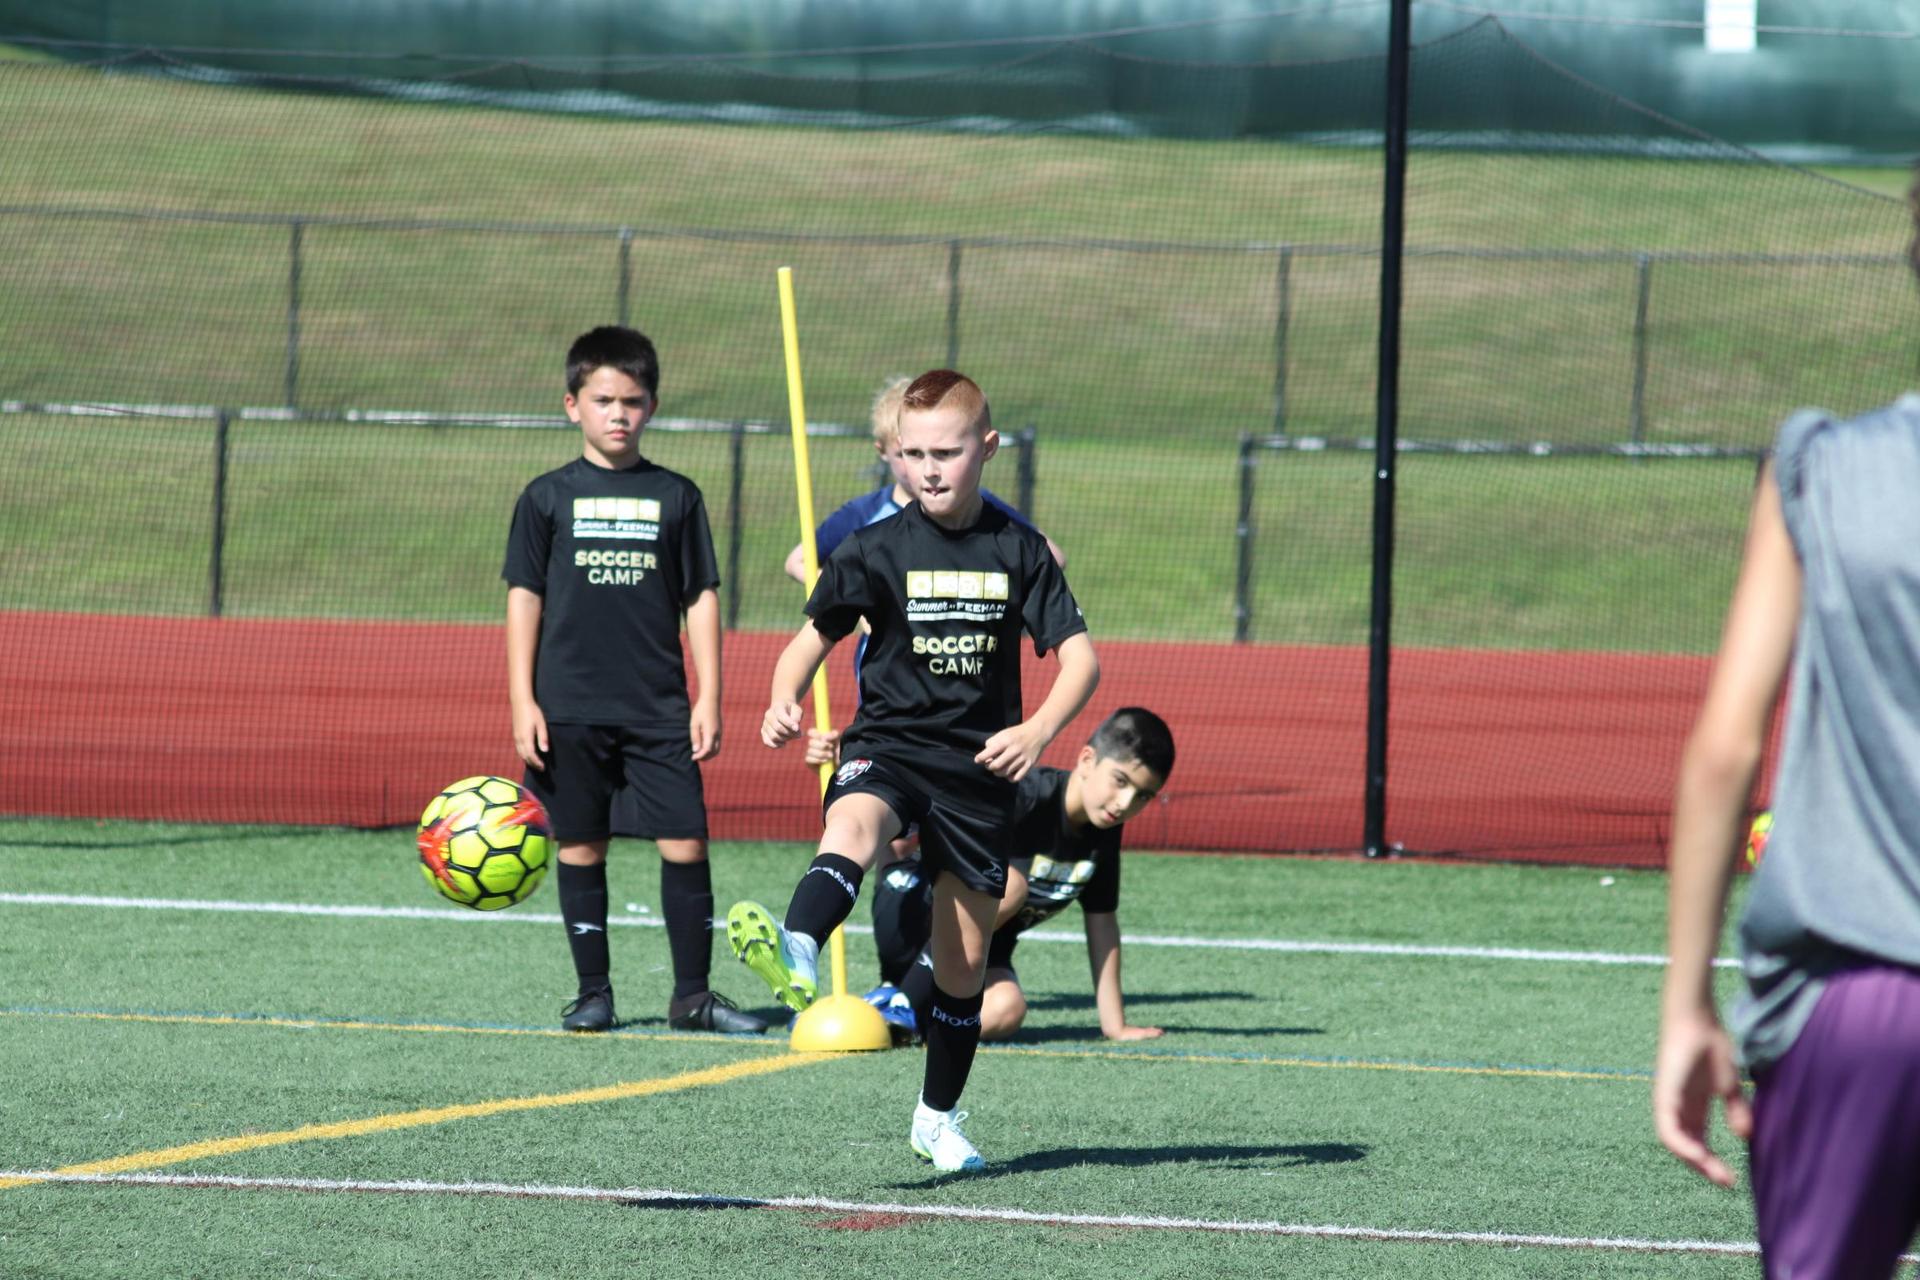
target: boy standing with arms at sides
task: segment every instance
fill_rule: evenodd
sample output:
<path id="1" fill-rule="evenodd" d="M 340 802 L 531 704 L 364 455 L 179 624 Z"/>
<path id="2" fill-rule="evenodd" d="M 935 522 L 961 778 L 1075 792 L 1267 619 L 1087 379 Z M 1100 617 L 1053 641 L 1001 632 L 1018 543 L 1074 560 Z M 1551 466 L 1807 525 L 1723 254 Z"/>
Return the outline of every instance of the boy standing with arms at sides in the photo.
<path id="1" fill-rule="evenodd" d="M 1749 1143 L 1755 1216 L 1766 1276 L 1799 1280 L 1890 1277 L 1920 1218 L 1920 750 L 1920 446 L 1920 396 L 1911 395 L 1847 422 L 1804 411 L 1784 423 L 1756 494 L 1742 565 L 1704 704 L 1684 752 L 1676 793 L 1670 866 L 1669 970 L 1663 993 L 1653 1095 L 1655 1131 L 1674 1156 L 1718 1184 L 1731 1187 L 1735 1175 L 1705 1141 L 1712 1102 L 1720 1098 L 1730 1130 Z M 1746 989 L 1731 1015 L 1731 1038 L 1715 1012 L 1711 972 L 1747 804 L 1775 701 L 1790 665 L 1793 683 L 1770 836 L 1738 929 Z M 1734 1042 L 1757 1087 L 1749 1104 L 1735 1062 Z M 1910 197 L 1920 231 L 1920 183 Z M 1909 255 L 1920 272 L 1920 235 Z"/>
<path id="2" fill-rule="evenodd" d="M 935 881 L 930 934 L 934 984 L 929 1005 L 925 1078 L 908 1136 L 912 1149 L 942 1171 L 979 1170 L 985 1163 L 958 1127 L 965 1115 L 955 1110 L 977 1050 L 987 939 L 1006 888 L 1016 784 L 1094 692 L 1099 666 L 1077 607 L 1041 536 L 984 504 L 979 493 L 981 468 L 998 447 L 985 396 L 971 378 L 937 369 L 912 381 L 899 418 L 902 452 L 913 481 L 913 503 L 891 519 L 860 529 L 835 548 L 806 606 L 810 618 L 777 661 L 761 740 L 775 749 L 802 734 L 801 698 L 831 647 L 867 618 L 871 636 L 859 711 L 844 736 L 839 767 L 823 799 L 824 829 L 817 856 L 796 887 L 782 926 L 759 903 L 739 902 L 727 915 L 733 951 L 796 1012 L 812 1003 L 819 949 L 853 909 L 863 873 L 909 823 L 919 823 L 923 861 Z M 1057 650 L 1060 671 L 1033 717 L 1022 719 L 1019 642 L 1024 629 L 1040 653 Z"/>
<path id="3" fill-rule="evenodd" d="M 702 496 L 693 482 L 640 456 L 639 435 L 657 407 L 658 361 L 652 342 L 634 330 L 606 325 L 580 336 L 567 352 L 565 412 L 583 431 L 582 457 L 529 483 L 516 504 L 503 573 L 508 589 L 507 646 L 514 746 L 526 766 L 524 783 L 548 810 L 558 842 L 558 892 L 578 980 L 578 996 L 562 1011 L 565 1030 L 605 1031 L 615 1022 L 607 933 L 608 899 L 605 870 L 612 797 L 623 783 L 630 789 L 644 834 L 655 838 L 661 857 L 661 901 L 675 981 L 667 1022 L 674 1028 L 758 1033 L 765 1025 L 708 989 L 713 907 L 700 762 L 718 754 L 720 739 L 720 624 L 717 568 Z M 679 635 L 683 612 L 699 691 L 690 706 Z"/>
<path id="4" fill-rule="evenodd" d="M 1174 742 L 1165 721 L 1147 709 L 1126 706 L 1112 713 L 1092 734 L 1070 771 L 1039 765 L 1018 782 L 1013 861 L 988 950 L 983 993 L 981 1039 L 1008 1040 L 1021 1026 L 1028 1006 L 1011 959 L 1020 934 L 1048 920 L 1077 900 L 1081 905 L 1101 1030 L 1108 1039 L 1123 1041 L 1160 1037 L 1162 1029 L 1127 1022 L 1121 983 L 1120 931 L 1117 920 L 1122 825 L 1143 810 L 1164 787 L 1174 761 Z M 867 995 L 891 1022 L 914 1034 L 927 1015 L 933 984 L 930 954 L 926 951 L 931 895 L 917 860 L 894 865 L 883 874 L 875 891 L 875 935 L 886 983 L 896 984 L 913 1017 L 902 1019 L 890 984 Z M 809 741 L 810 757 L 821 744 Z"/>

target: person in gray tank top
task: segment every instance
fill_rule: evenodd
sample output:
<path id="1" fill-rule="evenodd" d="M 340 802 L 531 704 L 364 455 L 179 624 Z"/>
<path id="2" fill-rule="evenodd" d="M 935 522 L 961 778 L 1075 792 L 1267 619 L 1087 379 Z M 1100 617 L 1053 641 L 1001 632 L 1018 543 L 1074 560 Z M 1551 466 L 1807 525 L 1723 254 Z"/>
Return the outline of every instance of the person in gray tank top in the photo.
<path id="1" fill-rule="evenodd" d="M 1889 1277 L 1920 1222 L 1920 394 L 1847 421 L 1803 411 L 1784 423 L 1756 494 L 1743 560 L 1705 702 L 1684 751 L 1676 791 L 1670 859 L 1669 953 L 1653 1091 L 1654 1128 L 1673 1155 L 1718 1184 L 1733 1186 L 1734 1172 L 1707 1144 L 1707 1119 L 1717 1097 L 1732 1133 L 1748 1141 L 1757 1230 L 1768 1277 Z M 1724 1030 L 1713 1005 L 1711 965 L 1771 711 L 1790 667 L 1792 675 L 1784 748 L 1773 796 L 1774 827 L 1738 929 L 1745 989 Z M 1920 262 L 1920 181 L 1910 195 L 1918 228 L 1911 256 Z M 1741 1089 L 1741 1065 L 1755 1082 L 1751 1103 Z"/>

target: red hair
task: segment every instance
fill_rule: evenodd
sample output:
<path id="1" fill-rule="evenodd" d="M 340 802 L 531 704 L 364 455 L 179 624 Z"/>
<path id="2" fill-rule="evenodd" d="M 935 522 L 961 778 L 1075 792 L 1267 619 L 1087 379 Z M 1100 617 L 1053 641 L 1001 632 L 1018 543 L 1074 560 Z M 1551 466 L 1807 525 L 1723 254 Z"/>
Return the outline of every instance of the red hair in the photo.
<path id="1" fill-rule="evenodd" d="M 968 376 L 950 369 L 937 369 L 921 374 L 907 386 L 901 402 L 901 412 L 925 411 L 943 407 L 951 407 L 967 415 L 971 426 L 983 431 L 991 428 L 991 417 L 988 402 L 981 388 Z"/>

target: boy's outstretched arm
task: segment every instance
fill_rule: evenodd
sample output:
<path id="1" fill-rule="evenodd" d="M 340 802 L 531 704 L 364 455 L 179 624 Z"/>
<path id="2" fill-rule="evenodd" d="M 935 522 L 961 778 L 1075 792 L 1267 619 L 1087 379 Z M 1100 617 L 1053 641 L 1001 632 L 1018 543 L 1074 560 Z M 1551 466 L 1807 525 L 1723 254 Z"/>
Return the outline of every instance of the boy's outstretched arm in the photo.
<path id="1" fill-rule="evenodd" d="M 1108 1039 L 1124 1041 L 1158 1037 L 1165 1033 L 1162 1028 L 1129 1024 L 1125 1016 L 1121 982 L 1120 933 L 1116 912 L 1083 912 L 1090 961 L 1102 1034 Z"/>
<path id="2" fill-rule="evenodd" d="M 809 622 L 802 627 L 777 660 L 772 680 L 770 705 L 763 719 L 762 740 L 766 746 L 776 749 L 801 734 L 803 726 L 802 711 L 798 701 L 806 692 L 819 666 L 831 651 L 835 642 L 826 638 Z"/>
<path id="3" fill-rule="evenodd" d="M 783 563 L 783 570 L 789 577 L 805 586 L 812 586 L 806 581 L 804 551 L 803 545 L 796 543 Z"/>
<path id="4" fill-rule="evenodd" d="M 507 613 L 507 651 L 512 735 L 516 753 L 530 768 L 545 769 L 542 753 L 549 749 L 546 721 L 534 695 L 534 665 L 543 614 L 544 603 L 542 595 L 523 587 L 513 586 L 508 590 Z"/>
<path id="5" fill-rule="evenodd" d="M 1099 682 L 1099 662 L 1086 632 L 1079 632 L 1062 641 L 1056 650 L 1060 668 L 1048 696 L 1030 718 L 991 736 L 974 759 L 999 776 L 1015 782 L 1027 774 L 1051 741 L 1084 708 Z"/>
<path id="6" fill-rule="evenodd" d="M 1718 1019 L 1712 991 L 1712 961 L 1719 944 L 1729 884 L 1740 841 L 1741 819 L 1763 751 L 1768 720 L 1788 665 L 1800 606 L 1802 574 L 1783 519 L 1778 488 L 1770 464 L 1761 477 L 1740 572 L 1704 704 L 1683 753 L 1675 794 L 1669 892 L 1669 965 L 1663 990 L 1653 1090 L 1654 1125 L 1660 1140 L 1677 1158 L 1717 1184 L 1732 1186 L 1733 1170 L 1706 1145 L 1712 1100 L 1720 1099 L 1733 1134 L 1744 1139 L 1751 1131 L 1751 1111 L 1741 1089 L 1731 1041 Z"/>
<path id="7" fill-rule="evenodd" d="M 693 761 L 709 760 L 719 753 L 721 740 L 721 621 L 717 591 L 709 587 L 698 595 L 686 611 L 686 626 L 698 693 L 690 709 L 689 731 Z"/>

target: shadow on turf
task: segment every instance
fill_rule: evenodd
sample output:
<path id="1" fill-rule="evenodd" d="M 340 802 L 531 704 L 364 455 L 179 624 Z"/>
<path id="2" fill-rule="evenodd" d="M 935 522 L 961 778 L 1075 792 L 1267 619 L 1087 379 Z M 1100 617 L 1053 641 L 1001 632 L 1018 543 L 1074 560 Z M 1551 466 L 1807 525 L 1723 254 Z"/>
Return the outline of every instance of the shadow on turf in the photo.
<path id="1" fill-rule="evenodd" d="M 1242 991 L 1185 991 L 1181 992 L 1147 992 L 1126 994 L 1127 1006 L 1158 1004 L 1174 1005 L 1209 1001 L 1232 1001 L 1251 1002 L 1262 998 L 1254 993 Z M 1028 1007 L 1035 1010 L 1083 1010 L 1097 1007 L 1092 995 L 1058 993 L 1036 996 L 1029 992 L 1027 1001 Z"/>
<path id="2" fill-rule="evenodd" d="M 1181 1022 L 1168 1024 L 1167 1030 L 1183 1034 L 1205 1034 L 1231 1036 L 1307 1036 L 1325 1034 L 1325 1027 L 1297 1026 L 1209 1026 Z M 1127 996 L 1129 1008 L 1145 1005 L 1183 1005 L 1205 1001 L 1255 1001 L 1261 998 L 1253 993 L 1233 991 L 1203 991 L 1199 992 L 1147 993 Z M 1017 1034 L 1013 1043 L 1094 1042 L 1103 1038 L 1096 1026 L 1060 1026 L 1038 1027 L 1026 1025 Z M 1092 995 L 1050 994 L 1028 999 L 1030 1011 L 1093 1012 L 1097 1006 Z"/>
<path id="3" fill-rule="evenodd" d="M 1244 1037 L 1294 1036 L 1311 1036 L 1324 1035 L 1327 1028 L 1303 1026 L 1209 1026 L 1184 1023 L 1166 1023 L 1164 1029 L 1172 1036 L 1209 1035 Z M 1002 1043 L 1012 1046 L 1052 1043 L 1108 1043 L 1097 1026 L 1039 1026 L 1023 1025 L 1013 1038 Z M 1137 1042 L 1171 1050 L 1171 1046 L 1164 1040 Z"/>
<path id="4" fill-rule="evenodd" d="M 236 841 L 257 842 L 264 838 L 281 839 L 304 836 L 316 838 L 337 835 L 340 828 L 304 828 L 265 831 L 256 827 L 232 832 L 202 833 L 187 835 L 155 835 L 129 839 L 34 839 L 33 847 L 45 849 L 88 850 L 108 851 Z"/>
<path id="5" fill-rule="evenodd" d="M 991 1162 L 984 1171 L 962 1176 L 975 1180 L 1088 1166 L 1139 1168 L 1180 1163 L 1204 1163 L 1226 1170 L 1266 1171 L 1272 1169 L 1359 1162 L 1368 1156 L 1368 1147 L 1343 1142 L 1263 1146 L 1201 1146 L 1062 1148 L 1035 1152 L 1004 1162 Z M 916 1190 L 944 1184 L 956 1175 L 939 1174 L 919 1180 L 886 1185 L 895 1190 Z"/>

